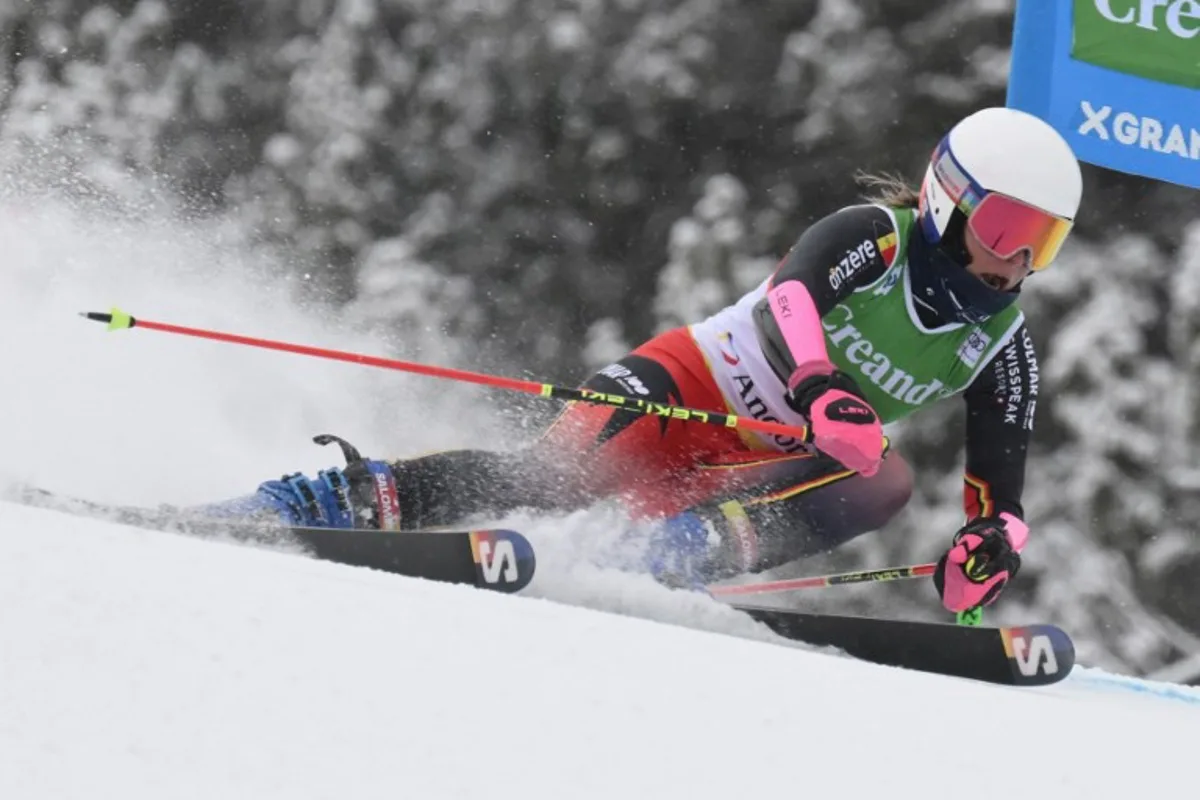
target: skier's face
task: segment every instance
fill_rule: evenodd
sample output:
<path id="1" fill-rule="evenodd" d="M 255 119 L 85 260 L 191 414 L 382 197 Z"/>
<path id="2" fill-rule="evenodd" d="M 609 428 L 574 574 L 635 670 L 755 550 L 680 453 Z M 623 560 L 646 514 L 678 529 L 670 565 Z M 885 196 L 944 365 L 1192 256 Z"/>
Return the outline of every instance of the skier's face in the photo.
<path id="1" fill-rule="evenodd" d="M 1019 251 L 1007 259 L 999 257 L 986 250 L 968 225 L 965 231 L 965 245 L 971 260 L 965 269 L 994 289 L 1001 291 L 1012 291 L 1031 271 L 1030 256 L 1027 250 Z"/>

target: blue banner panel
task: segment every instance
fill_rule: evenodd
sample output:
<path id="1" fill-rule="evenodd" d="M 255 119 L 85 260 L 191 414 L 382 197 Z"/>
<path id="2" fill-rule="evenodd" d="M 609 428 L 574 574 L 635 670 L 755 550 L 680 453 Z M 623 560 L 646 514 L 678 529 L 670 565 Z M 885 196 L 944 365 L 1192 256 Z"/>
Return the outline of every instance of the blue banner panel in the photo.
<path id="1" fill-rule="evenodd" d="M 1041 116 L 1063 134 L 1081 160 L 1103 167 L 1200 189 L 1200 90 L 1181 85 L 1165 83 L 1080 61 L 1071 56 L 1074 26 L 1075 0 L 1018 0 L 1007 105 Z M 1198 65 L 1200 57 L 1200 26 L 1189 21 L 1200 9 L 1195 0 L 1087 0 L 1103 18 L 1116 26 L 1126 25 L 1195 43 Z"/>

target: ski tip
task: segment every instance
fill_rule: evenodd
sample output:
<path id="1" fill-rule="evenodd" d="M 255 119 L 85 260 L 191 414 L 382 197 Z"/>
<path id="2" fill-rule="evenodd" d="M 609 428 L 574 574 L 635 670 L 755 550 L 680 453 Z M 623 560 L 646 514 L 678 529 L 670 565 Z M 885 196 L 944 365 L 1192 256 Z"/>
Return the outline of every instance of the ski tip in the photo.
<path id="1" fill-rule="evenodd" d="M 511 593 L 519 591 L 529 584 L 535 572 L 536 560 L 532 546 L 524 536 L 516 531 L 504 529 L 487 529 L 470 531 L 471 550 L 477 573 L 477 585 L 482 588 Z"/>
<path id="2" fill-rule="evenodd" d="M 90 321 L 94 321 L 107 324 L 107 329 L 110 331 L 126 329 L 134 326 L 136 322 L 132 316 L 114 307 L 108 313 L 100 312 L 79 312 L 80 316 Z"/>
<path id="3" fill-rule="evenodd" d="M 1014 683 L 1018 685 L 1043 685 L 1054 683 L 1067 677 L 1074 667 L 1076 655 L 1073 642 L 1066 632 L 1054 625 L 1040 624 L 1021 627 L 1000 628 L 1005 654 L 1009 661 Z"/>

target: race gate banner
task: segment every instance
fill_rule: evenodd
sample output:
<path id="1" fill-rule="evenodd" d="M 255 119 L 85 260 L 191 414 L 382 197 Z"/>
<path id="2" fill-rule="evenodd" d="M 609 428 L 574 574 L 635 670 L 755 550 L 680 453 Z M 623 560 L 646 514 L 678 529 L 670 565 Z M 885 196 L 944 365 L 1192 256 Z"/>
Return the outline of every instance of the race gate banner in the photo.
<path id="1" fill-rule="evenodd" d="M 1065 136 L 1081 160 L 1108 168 L 1200 189 L 1200 0 L 1018 0 L 1007 105 L 1025 110 L 1048 121 Z"/>

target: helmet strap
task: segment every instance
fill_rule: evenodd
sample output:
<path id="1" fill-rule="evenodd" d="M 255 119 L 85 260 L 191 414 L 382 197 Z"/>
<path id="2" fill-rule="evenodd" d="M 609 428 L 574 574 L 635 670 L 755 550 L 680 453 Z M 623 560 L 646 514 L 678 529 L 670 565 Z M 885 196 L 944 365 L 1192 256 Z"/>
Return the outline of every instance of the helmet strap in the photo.
<path id="1" fill-rule="evenodd" d="M 936 246 L 948 258 L 955 263 L 964 268 L 970 263 L 971 258 L 966 246 L 966 227 L 967 217 L 961 210 L 956 208 L 953 212 L 940 241 Z"/>

